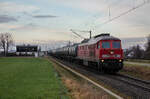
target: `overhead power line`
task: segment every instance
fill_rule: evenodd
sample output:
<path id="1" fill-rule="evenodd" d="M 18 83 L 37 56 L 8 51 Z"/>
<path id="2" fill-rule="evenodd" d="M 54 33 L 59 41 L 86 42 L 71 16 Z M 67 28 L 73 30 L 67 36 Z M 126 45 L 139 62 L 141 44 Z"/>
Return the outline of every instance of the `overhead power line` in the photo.
<path id="1" fill-rule="evenodd" d="M 91 30 L 89 31 L 77 30 L 73 30 L 71 29 L 72 32 L 77 31 L 80 32 L 89 33 L 89 38 L 93 37 L 92 36 L 92 31 Z M 76 36 L 78 34 L 79 37 L 79 34 L 78 33 L 74 32 L 76 33 Z M 83 37 L 84 36 L 82 36 L 82 37 Z M 84 37 L 84 39 L 85 39 L 85 38 Z M 81 35 L 80 35 L 80 36 L 81 36 Z"/>
<path id="2" fill-rule="evenodd" d="M 103 22 L 105 23 L 99 24 L 102 26 L 108 23 L 121 17 L 139 8 L 143 6 L 148 3 L 150 3 L 150 0 L 144 0 L 143 3 L 140 4 L 122 13 L 117 16 L 114 17 L 109 19 L 110 20 Z M 93 29 L 97 27 L 99 26 L 95 26 Z"/>
<path id="3" fill-rule="evenodd" d="M 73 32 L 71 33 L 73 33 L 79 37 L 83 39 L 84 39 L 86 38 L 82 36 L 77 33 L 71 29 L 69 30 Z"/>

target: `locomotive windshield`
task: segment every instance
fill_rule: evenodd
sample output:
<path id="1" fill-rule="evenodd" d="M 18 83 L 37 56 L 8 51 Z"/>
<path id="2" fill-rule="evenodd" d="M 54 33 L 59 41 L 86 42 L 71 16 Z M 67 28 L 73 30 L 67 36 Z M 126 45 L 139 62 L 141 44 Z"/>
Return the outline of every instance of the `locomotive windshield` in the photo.
<path id="1" fill-rule="evenodd" d="M 110 42 L 102 42 L 102 48 L 110 48 Z"/>
<path id="2" fill-rule="evenodd" d="M 112 42 L 113 49 L 114 48 L 121 48 L 121 45 L 119 41 L 116 41 Z"/>

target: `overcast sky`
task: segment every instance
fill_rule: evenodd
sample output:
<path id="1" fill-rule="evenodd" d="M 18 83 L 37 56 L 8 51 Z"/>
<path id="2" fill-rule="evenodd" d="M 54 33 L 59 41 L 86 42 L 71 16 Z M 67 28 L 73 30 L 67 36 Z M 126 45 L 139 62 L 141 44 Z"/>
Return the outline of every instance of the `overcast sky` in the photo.
<path id="1" fill-rule="evenodd" d="M 101 33 L 105 33 L 109 32 L 111 35 L 116 36 L 121 38 L 136 37 L 146 37 L 150 32 L 150 14 L 149 12 L 150 8 L 150 4 L 148 3 L 141 7 L 115 20 L 109 23 L 102 25 L 105 22 L 112 18 L 117 16 L 126 11 L 144 2 L 144 0 L 0 0 L 0 32 L 8 32 L 13 33 L 14 39 L 18 41 L 24 40 L 22 41 L 44 40 L 71 40 L 78 41 L 81 39 L 75 37 L 70 31 L 70 29 L 84 30 L 88 30 L 92 29 L 94 35 Z M 84 37 L 88 37 L 88 33 L 82 33 L 78 32 Z"/>

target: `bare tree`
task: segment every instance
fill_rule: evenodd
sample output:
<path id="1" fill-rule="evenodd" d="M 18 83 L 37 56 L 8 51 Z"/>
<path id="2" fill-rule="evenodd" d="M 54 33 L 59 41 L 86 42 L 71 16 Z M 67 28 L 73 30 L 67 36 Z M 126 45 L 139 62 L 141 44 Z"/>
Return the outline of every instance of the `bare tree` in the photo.
<path id="1" fill-rule="evenodd" d="M 6 44 L 5 37 L 4 33 L 1 33 L 0 36 L 0 45 L 1 47 L 4 51 L 4 55 L 6 55 Z"/>
<path id="2" fill-rule="evenodd" d="M 142 58 L 143 54 L 142 56 L 142 50 L 140 46 L 138 45 L 134 47 L 134 56 L 137 60 L 138 59 Z"/>
<path id="3" fill-rule="evenodd" d="M 13 39 L 11 34 L 9 33 L 1 33 L 0 36 L 0 45 L 2 49 L 3 47 L 5 57 L 8 52 L 9 47 L 12 45 L 13 45 Z"/>
<path id="4" fill-rule="evenodd" d="M 145 57 L 146 59 L 150 59 L 150 34 L 147 38 L 147 42 L 146 46 Z"/>

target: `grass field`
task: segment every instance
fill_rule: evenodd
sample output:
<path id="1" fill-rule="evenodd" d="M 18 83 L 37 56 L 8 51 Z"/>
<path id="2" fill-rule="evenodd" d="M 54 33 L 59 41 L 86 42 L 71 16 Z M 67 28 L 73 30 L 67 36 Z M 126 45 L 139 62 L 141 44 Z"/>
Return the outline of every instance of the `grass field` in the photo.
<path id="1" fill-rule="evenodd" d="M 69 97 L 66 89 L 63 85 L 60 78 L 59 78 L 57 74 L 53 68 L 52 64 L 50 62 L 43 58 L 0 58 L 0 99 L 68 99 Z"/>

